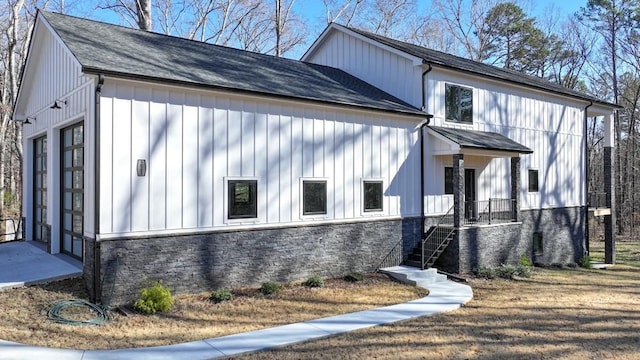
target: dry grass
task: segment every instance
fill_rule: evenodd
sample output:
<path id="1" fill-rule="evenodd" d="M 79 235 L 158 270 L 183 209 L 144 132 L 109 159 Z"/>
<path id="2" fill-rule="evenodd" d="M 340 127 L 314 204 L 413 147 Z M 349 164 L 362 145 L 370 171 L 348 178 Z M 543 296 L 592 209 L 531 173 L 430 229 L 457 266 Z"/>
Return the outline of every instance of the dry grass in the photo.
<path id="1" fill-rule="evenodd" d="M 267 297 L 258 295 L 256 289 L 243 289 L 237 292 L 233 301 L 214 304 L 208 301 L 208 294 L 182 295 L 176 297 L 173 310 L 167 313 L 153 316 L 118 316 L 111 322 L 98 326 L 78 326 L 58 324 L 48 320 L 46 314 L 54 300 L 87 297 L 81 280 L 67 280 L 46 285 L 21 288 L 0 292 L 0 303 L 3 309 L 0 313 L 0 332 L 2 339 L 29 344 L 53 347 L 81 349 L 111 349 L 165 345 L 243 332 L 338 314 L 346 313 L 399 303 L 424 296 L 426 291 L 414 287 L 398 284 L 379 274 L 371 274 L 360 283 L 349 283 L 341 279 L 326 279 L 324 288 L 308 288 L 298 284 L 290 284 L 275 296 Z M 75 309 L 72 316 L 78 318 L 87 317 Z"/>
<path id="2" fill-rule="evenodd" d="M 471 280 L 475 298 L 460 310 L 432 317 L 425 317 L 354 332 L 324 339 L 238 357 L 242 359 L 410 359 L 600 359 L 638 359 L 640 346 L 640 268 L 619 265 L 608 270 L 562 269 L 538 269 L 532 278 L 517 281 L 497 280 Z M 640 245 L 635 243 L 636 252 Z"/>

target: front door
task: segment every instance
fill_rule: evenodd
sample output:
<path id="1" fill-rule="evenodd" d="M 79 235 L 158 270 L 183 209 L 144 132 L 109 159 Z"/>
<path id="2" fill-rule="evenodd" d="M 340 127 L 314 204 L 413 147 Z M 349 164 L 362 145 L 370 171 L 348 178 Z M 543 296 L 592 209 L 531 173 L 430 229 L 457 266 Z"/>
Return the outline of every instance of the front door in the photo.
<path id="1" fill-rule="evenodd" d="M 475 169 L 465 169 L 465 219 L 472 221 L 476 220 L 477 216 L 476 191 Z"/>
<path id="2" fill-rule="evenodd" d="M 34 176 L 33 209 L 34 213 L 33 232 L 33 240 L 48 244 L 49 238 L 47 220 L 47 139 L 45 135 L 34 140 Z"/>
<path id="3" fill-rule="evenodd" d="M 82 259 L 83 255 L 83 221 L 84 215 L 83 211 L 84 197 L 84 140 L 83 123 L 81 122 L 61 130 L 61 162 L 62 166 L 61 177 L 61 203 L 62 223 L 61 246 L 62 252 L 77 258 Z"/>

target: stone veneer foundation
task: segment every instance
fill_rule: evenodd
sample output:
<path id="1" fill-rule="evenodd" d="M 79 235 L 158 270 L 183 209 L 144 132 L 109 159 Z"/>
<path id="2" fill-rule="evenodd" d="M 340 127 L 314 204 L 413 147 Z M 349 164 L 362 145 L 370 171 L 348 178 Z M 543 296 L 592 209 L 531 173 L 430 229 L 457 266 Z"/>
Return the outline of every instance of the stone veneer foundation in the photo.
<path id="1" fill-rule="evenodd" d="M 100 272 L 100 283 L 96 292 L 94 285 L 94 260 L 95 240 L 85 239 L 85 279 L 90 292 L 105 304 L 113 305 L 129 302 L 137 297 L 140 289 L 148 284 L 148 280 L 161 279 L 174 293 L 209 291 L 216 288 L 247 286 L 257 286 L 266 281 L 282 282 L 305 279 L 312 275 L 327 277 L 344 275 L 350 272 L 373 272 L 394 248 L 410 249 L 419 242 L 420 218 L 344 223 L 321 224 L 309 226 L 204 233 L 146 238 L 124 238 L 99 242 Z M 399 264 L 401 257 L 399 253 L 395 265 Z"/>
<path id="2" fill-rule="evenodd" d="M 494 267 L 503 264 L 519 264 L 522 253 L 528 255 L 535 263 L 544 265 L 565 264 L 574 263 L 584 256 L 586 248 L 584 243 L 586 227 L 584 220 L 586 208 L 582 207 L 571 207 L 540 210 L 529 210 L 521 211 L 519 215 L 520 222 L 491 225 L 471 226 L 463 227 L 434 266 L 445 271 L 457 273 L 469 273 L 481 267 Z M 536 231 L 541 233 L 543 238 L 543 251 L 535 255 L 533 249 L 533 235 Z"/>

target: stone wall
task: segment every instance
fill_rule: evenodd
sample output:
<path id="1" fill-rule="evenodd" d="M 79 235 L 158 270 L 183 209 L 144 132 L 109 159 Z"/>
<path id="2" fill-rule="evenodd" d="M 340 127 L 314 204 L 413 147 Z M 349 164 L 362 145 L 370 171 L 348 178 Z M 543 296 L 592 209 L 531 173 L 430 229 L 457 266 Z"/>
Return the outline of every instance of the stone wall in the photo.
<path id="1" fill-rule="evenodd" d="M 283 282 L 307 278 L 312 275 L 327 276 L 340 276 L 354 271 L 363 272 L 375 271 L 381 262 L 401 242 L 402 255 L 409 251 L 420 240 L 420 217 L 401 220 L 384 220 L 363 222 L 240 231 L 218 232 L 137 239 L 119 239 L 100 242 L 102 289 L 102 301 L 111 305 L 125 303 L 136 298 L 140 289 L 148 284 L 148 280 L 160 279 L 176 293 L 207 291 L 223 287 L 257 286 L 266 281 Z M 90 254 L 93 244 L 88 241 L 85 252 L 85 277 L 88 283 L 92 281 Z"/>
<path id="2" fill-rule="evenodd" d="M 540 210 L 533 210 L 521 211 L 519 215 L 521 222 L 493 225 L 463 227 L 434 266 L 447 272 L 464 273 L 469 273 L 480 267 L 493 267 L 503 264 L 519 264 L 521 254 L 526 254 L 536 263 L 545 265 L 574 263 L 584 256 L 585 251 L 584 242 L 586 230 L 584 220 L 586 211 L 584 207 L 575 207 Z M 533 235 L 535 231 L 543 234 L 543 252 L 539 254 L 533 254 Z"/>

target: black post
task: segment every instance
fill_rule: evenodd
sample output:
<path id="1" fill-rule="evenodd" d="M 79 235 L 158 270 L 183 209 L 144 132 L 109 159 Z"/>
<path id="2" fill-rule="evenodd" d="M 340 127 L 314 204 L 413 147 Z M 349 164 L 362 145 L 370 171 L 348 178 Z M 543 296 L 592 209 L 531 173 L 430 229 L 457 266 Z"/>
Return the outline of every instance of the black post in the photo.
<path id="1" fill-rule="evenodd" d="M 610 146 L 604 146 L 604 185 L 606 193 L 606 204 L 610 211 L 610 215 L 605 215 L 604 219 L 605 255 L 605 264 L 615 264 L 615 201 L 614 172 L 613 174 L 614 164 L 614 148 Z"/>
<path id="2" fill-rule="evenodd" d="M 463 154 L 453 154 L 453 184 L 454 206 L 454 228 L 458 229 L 462 226 L 463 222 L 465 209 L 464 206 L 465 182 L 464 175 L 464 158 Z"/>

